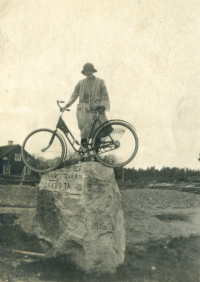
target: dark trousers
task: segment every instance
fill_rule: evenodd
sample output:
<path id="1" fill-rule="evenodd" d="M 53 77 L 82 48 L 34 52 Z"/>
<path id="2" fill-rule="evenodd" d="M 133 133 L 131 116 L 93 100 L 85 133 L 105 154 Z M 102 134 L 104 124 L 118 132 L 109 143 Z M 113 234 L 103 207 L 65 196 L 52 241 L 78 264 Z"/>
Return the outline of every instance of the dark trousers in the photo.
<path id="1" fill-rule="evenodd" d="M 84 138 L 82 139 L 81 140 L 81 144 L 82 146 L 88 141 L 86 140 L 88 139 Z"/>

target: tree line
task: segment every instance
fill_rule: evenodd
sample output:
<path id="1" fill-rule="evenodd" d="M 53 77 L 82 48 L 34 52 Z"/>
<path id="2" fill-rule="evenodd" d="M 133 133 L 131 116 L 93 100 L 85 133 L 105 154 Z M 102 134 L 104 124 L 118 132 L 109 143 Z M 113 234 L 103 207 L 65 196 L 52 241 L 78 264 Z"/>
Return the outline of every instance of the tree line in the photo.
<path id="1" fill-rule="evenodd" d="M 143 180 L 141 179 L 160 180 L 170 181 L 179 180 L 183 180 L 187 181 L 191 177 L 200 177 L 200 170 L 194 170 L 186 168 L 168 167 L 163 167 L 160 169 L 158 169 L 154 166 L 145 169 L 139 168 L 140 169 L 130 168 L 122 168 L 124 167 L 114 168 L 114 170 L 115 176 L 117 180 L 123 180 L 125 181 L 130 180 L 134 182 L 137 182 Z M 73 154 L 69 154 L 67 159 L 66 159 L 64 163 L 64 168 L 66 165 L 66 167 L 71 165 L 78 164 L 78 163 L 80 159 L 79 155 L 76 153 L 71 153 Z"/>
<path id="2" fill-rule="evenodd" d="M 191 177 L 200 177 L 200 170 L 194 170 L 186 168 L 186 169 L 174 167 L 172 168 L 168 167 L 164 167 L 160 169 L 158 169 L 154 167 L 149 167 L 145 169 L 138 168 L 140 169 L 130 168 L 115 168 L 114 170 L 116 179 L 120 179 L 125 181 L 129 180 L 134 181 L 139 181 L 144 178 L 149 178 L 153 180 L 158 180 L 163 178 L 168 181 L 172 181 L 176 179 L 179 180 L 183 180 L 187 181 Z"/>

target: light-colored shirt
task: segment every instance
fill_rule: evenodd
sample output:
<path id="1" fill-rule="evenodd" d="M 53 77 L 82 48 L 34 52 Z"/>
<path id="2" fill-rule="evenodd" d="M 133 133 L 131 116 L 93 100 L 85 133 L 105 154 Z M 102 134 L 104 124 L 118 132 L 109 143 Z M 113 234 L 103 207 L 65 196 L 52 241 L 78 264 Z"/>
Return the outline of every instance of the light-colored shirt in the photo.
<path id="1" fill-rule="evenodd" d="M 98 105 L 103 105 L 105 106 L 107 111 L 111 110 L 110 109 L 110 103 L 108 94 L 106 86 L 103 80 L 98 78 L 94 77 L 94 81 L 88 84 L 87 82 L 87 78 L 80 81 L 78 83 L 75 87 L 74 91 L 71 96 L 65 107 L 67 108 L 71 106 L 77 99 L 79 96 L 79 103 L 83 103 L 86 102 L 90 103 L 91 106 Z"/>

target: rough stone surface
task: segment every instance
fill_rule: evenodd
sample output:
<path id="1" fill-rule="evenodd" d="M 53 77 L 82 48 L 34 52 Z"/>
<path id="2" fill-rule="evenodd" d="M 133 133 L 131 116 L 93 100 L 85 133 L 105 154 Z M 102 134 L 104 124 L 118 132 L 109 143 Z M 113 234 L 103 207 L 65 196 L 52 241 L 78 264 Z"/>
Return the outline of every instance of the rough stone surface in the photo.
<path id="1" fill-rule="evenodd" d="M 104 166 L 99 163 L 93 162 L 88 162 L 58 170 L 43 175 L 40 182 L 38 196 L 36 212 L 33 222 L 33 231 L 41 240 L 41 245 L 45 254 L 49 257 L 53 257 L 64 254 L 83 270 L 87 272 L 106 273 L 113 273 L 118 265 L 124 262 L 125 240 L 125 232 L 123 212 L 121 209 L 121 198 L 114 174 L 113 169 Z"/>

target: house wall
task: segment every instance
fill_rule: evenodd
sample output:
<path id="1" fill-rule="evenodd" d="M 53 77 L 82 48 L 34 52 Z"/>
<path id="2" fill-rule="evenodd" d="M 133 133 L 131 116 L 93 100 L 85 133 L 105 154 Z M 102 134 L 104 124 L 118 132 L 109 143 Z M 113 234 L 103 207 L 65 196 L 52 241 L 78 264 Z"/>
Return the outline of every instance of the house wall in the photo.
<path id="1" fill-rule="evenodd" d="M 6 155 L 3 156 L 6 157 L 9 159 L 9 162 L 8 161 L 8 160 L 4 160 L 2 157 L 0 160 L 0 174 L 3 174 L 3 167 L 4 165 L 9 163 L 10 165 L 11 165 L 10 170 L 10 174 L 14 174 L 17 175 L 17 174 L 21 175 L 24 167 L 24 164 L 21 157 L 21 148 L 22 147 L 18 146 L 15 148 L 10 152 Z M 16 161 L 15 158 L 15 153 L 20 154 L 20 161 Z"/>
<path id="2" fill-rule="evenodd" d="M 3 159 L 0 159 L 0 174 L 3 174 L 3 166 L 5 162 Z"/>

